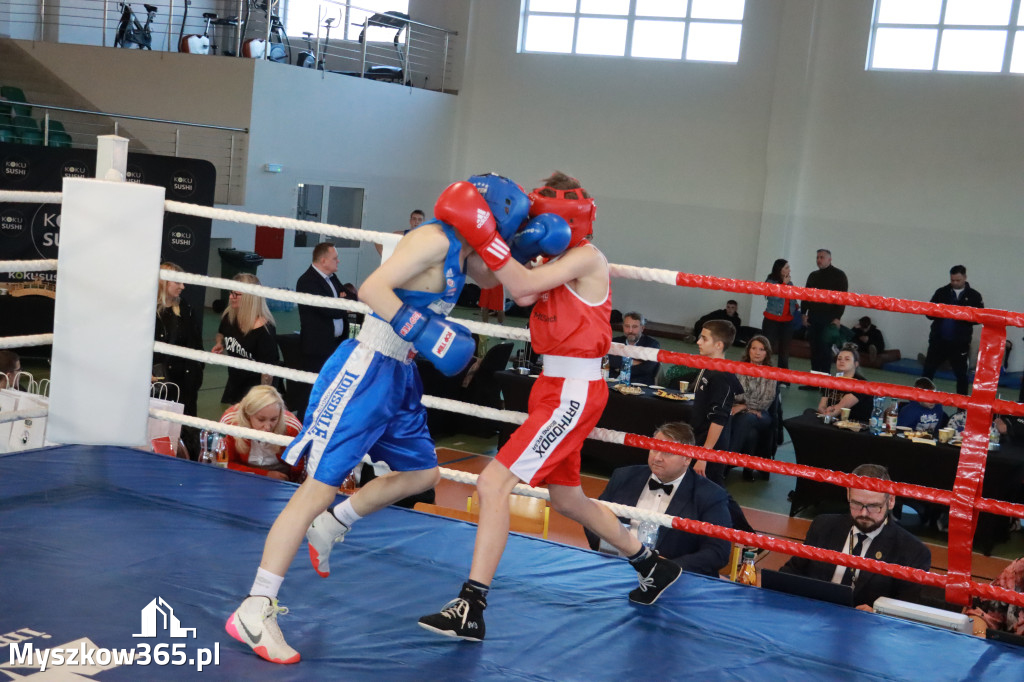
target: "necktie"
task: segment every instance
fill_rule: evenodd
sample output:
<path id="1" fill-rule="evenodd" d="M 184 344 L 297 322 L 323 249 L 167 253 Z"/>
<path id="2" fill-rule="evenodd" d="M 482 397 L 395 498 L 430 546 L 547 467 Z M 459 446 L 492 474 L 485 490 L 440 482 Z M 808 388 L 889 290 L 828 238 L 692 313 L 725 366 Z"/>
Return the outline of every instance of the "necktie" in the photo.
<path id="1" fill-rule="evenodd" d="M 863 544 L 867 537 L 866 533 L 856 533 L 857 540 L 852 549 L 850 554 L 854 556 L 860 556 L 863 548 Z M 843 576 L 841 583 L 843 585 L 851 586 L 853 583 L 855 569 L 847 567 L 846 571 Z"/>
<path id="2" fill-rule="evenodd" d="M 654 491 L 659 489 L 663 490 L 667 494 L 671 495 L 673 488 L 673 484 L 667 484 L 661 483 L 657 481 L 652 477 L 648 482 L 648 486 L 649 490 Z"/>

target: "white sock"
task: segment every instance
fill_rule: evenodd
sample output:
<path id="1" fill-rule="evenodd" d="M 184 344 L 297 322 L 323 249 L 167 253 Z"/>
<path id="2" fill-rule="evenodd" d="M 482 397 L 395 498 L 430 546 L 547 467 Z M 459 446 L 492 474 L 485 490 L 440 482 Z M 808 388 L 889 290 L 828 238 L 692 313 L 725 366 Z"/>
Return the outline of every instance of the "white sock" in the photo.
<path id="1" fill-rule="evenodd" d="M 363 517 L 355 512 L 352 506 L 350 498 L 337 505 L 331 510 L 336 519 L 350 529 L 354 523 Z"/>
<path id="2" fill-rule="evenodd" d="M 262 568 L 258 568 L 257 574 L 250 592 L 250 596 L 265 596 L 271 599 L 276 599 L 280 587 L 283 581 L 284 577 L 272 573 Z"/>

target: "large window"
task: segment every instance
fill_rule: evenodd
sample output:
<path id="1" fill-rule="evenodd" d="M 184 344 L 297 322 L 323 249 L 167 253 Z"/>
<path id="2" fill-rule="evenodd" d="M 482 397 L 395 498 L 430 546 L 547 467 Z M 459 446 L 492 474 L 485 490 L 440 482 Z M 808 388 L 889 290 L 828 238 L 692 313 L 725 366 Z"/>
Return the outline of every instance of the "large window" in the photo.
<path id="1" fill-rule="evenodd" d="M 745 0 L 524 0 L 520 44 L 521 52 L 614 56 L 734 63 L 738 62 Z"/>
<path id="2" fill-rule="evenodd" d="M 301 36 L 305 31 L 322 38 L 326 35 L 324 25 L 329 17 L 333 19 L 330 40 L 340 39 L 354 41 L 358 40 L 365 20 L 373 14 L 394 11 L 408 14 L 408 0 L 337 0 L 330 2 L 318 2 L 314 0 L 281 0 L 284 6 L 284 23 L 289 36 Z M 378 27 L 368 28 L 368 39 L 372 42 L 391 42 L 396 32 L 395 28 Z M 406 40 L 404 31 L 401 35 L 401 41 Z"/>
<path id="3" fill-rule="evenodd" d="M 1002 73 L 1024 73 L 1024 13 L 1021 9 L 1021 0 L 876 0 L 867 66 L 871 69 L 919 70 Z"/>

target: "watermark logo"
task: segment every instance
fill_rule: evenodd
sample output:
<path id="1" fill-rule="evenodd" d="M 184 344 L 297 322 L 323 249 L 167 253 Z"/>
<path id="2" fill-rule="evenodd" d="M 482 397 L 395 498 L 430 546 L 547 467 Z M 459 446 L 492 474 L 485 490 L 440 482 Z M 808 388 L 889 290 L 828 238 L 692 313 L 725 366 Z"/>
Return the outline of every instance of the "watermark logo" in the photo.
<path id="1" fill-rule="evenodd" d="M 182 628 L 178 618 L 174 614 L 173 609 L 163 598 L 158 596 L 154 599 L 141 610 L 141 632 L 132 636 L 136 638 L 152 638 L 157 636 L 157 630 L 162 629 L 168 632 L 169 636 L 173 638 L 186 638 L 191 631 L 192 638 L 196 638 L 196 628 Z"/>

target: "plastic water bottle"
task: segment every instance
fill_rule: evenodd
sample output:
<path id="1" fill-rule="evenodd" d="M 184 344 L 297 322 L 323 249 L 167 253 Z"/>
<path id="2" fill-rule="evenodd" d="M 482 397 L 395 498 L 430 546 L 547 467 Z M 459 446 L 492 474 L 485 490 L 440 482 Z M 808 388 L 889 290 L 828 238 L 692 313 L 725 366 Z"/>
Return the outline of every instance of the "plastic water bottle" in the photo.
<path id="1" fill-rule="evenodd" d="M 756 585 L 757 581 L 757 577 L 755 563 L 755 558 L 756 554 L 754 550 L 744 549 L 742 556 L 742 562 L 737 577 L 737 583 L 747 585 Z"/>
<path id="2" fill-rule="evenodd" d="M 607 382 L 609 378 L 610 367 L 610 363 L 609 356 L 605 355 L 602 360 L 601 370 L 602 378 Z"/>
<path id="3" fill-rule="evenodd" d="M 215 460 L 215 455 L 210 446 L 210 437 L 213 433 L 204 429 L 200 431 L 199 437 L 200 449 L 199 461 L 202 463 L 213 464 Z"/>
<path id="4" fill-rule="evenodd" d="M 623 357 L 619 378 L 621 383 L 626 386 L 630 386 L 631 382 L 631 374 L 632 358 Z"/>
<path id="5" fill-rule="evenodd" d="M 642 544 L 648 548 L 653 550 L 657 542 L 657 538 L 660 530 L 660 526 L 657 522 L 643 520 L 638 523 L 637 535 Z"/>
<path id="6" fill-rule="evenodd" d="M 873 396 L 873 408 L 869 424 L 871 435 L 879 435 L 883 429 L 884 423 L 884 409 L 883 407 L 885 399 L 879 396 Z"/>

